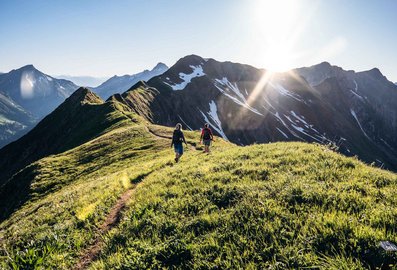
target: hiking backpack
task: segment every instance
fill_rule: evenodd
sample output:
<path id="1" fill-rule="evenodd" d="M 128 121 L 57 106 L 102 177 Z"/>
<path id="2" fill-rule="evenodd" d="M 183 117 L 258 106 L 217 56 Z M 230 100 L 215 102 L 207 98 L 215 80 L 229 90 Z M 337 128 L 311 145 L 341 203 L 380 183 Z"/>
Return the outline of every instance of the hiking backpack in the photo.
<path id="1" fill-rule="evenodd" d="M 203 133 L 203 139 L 206 140 L 210 140 L 211 138 L 211 130 L 208 128 L 204 128 Z"/>

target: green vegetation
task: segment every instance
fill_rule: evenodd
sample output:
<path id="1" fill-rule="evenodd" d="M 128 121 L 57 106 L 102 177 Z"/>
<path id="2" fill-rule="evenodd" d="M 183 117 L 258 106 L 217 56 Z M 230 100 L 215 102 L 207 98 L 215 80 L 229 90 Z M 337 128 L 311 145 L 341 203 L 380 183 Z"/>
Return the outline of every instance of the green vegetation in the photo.
<path id="1" fill-rule="evenodd" d="M 325 147 L 300 143 L 277 143 L 244 147 L 236 147 L 207 156 L 201 154 L 191 155 L 180 164 L 157 171 L 145 178 L 144 185 L 139 186 L 121 224 L 106 237 L 106 247 L 100 259 L 92 265 L 92 269 L 140 269 L 170 267 L 201 269 L 258 269 L 294 269 L 306 267 L 312 269 L 363 269 L 396 263 L 396 257 L 392 254 L 385 254 L 377 245 L 378 241 L 386 239 L 396 241 L 397 211 L 395 193 L 397 182 L 397 175 L 366 166 L 358 161 L 332 152 Z"/>
<path id="2" fill-rule="evenodd" d="M 279 143 L 238 147 L 217 138 L 211 155 L 206 155 L 193 146 L 198 142 L 199 133 L 185 132 L 190 144 L 180 163 L 175 164 L 169 138 L 173 129 L 151 125 L 135 115 L 124 111 L 121 125 L 114 125 L 100 136 L 68 151 L 41 159 L 25 168 L 17 176 L 30 181 L 29 196 L 25 203 L 0 225 L 0 269 L 71 269 L 87 247 L 91 245 L 100 233 L 100 228 L 113 205 L 126 190 L 136 188 L 117 226 L 101 237 L 104 243 L 100 256 L 90 265 L 90 269 L 140 269 L 177 268 L 200 269 L 363 269 L 380 267 L 396 269 L 396 254 L 384 252 L 377 244 L 382 240 L 397 242 L 397 199 L 395 195 L 397 175 L 368 166 L 355 159 L 343 157 L 323 146 L 301 143 Z"/>

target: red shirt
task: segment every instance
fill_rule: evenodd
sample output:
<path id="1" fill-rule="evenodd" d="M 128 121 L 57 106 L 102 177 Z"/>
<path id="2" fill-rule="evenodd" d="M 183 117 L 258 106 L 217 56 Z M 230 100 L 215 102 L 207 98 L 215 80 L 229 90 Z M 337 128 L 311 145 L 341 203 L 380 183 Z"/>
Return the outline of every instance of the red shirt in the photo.
<path id="1" fill-rule="evenodd" d="M 213 138 L 213 134 L 211 129 L 209 128 L 203 128 L 201 133 L 201 137 L 202 139 L 204 135 L 204 131 L 207 130 L 208 130 L 210 137 L 211 140 Z"/>

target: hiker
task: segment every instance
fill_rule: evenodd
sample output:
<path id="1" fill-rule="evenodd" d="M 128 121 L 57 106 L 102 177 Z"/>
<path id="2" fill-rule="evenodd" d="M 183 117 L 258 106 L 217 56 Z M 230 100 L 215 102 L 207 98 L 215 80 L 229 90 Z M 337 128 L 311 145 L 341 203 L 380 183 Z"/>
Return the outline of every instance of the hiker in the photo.
<path id="1" fill-rule="evenodd" d="M 204 151 L 205 153 L 209 153 L 209 149 L 211 142 L 212 140 L 213 142 L 213 135 L 212 131 L 209 127 L 209 124 L 207 123 L 205 123 L 204 127 L 202 130 L 200 139 L 200 143 L 204 142 L 203 143 L 205 148 Z"/>
<path id="2" fill-rule="evenodd" d="M 183 147 L 182 143 L 184 142 L 187 147 L 187 144 L 184 135 L 182 131 L 182 126 L 179 122 L 176 126 L 174 131 L 173 134 L 171 145 L 171 147 L 174 146 L 175 154 L 176 154 L 175 158 L 175 162 L 178 162 L 180 158 L 183 154 Z"/>

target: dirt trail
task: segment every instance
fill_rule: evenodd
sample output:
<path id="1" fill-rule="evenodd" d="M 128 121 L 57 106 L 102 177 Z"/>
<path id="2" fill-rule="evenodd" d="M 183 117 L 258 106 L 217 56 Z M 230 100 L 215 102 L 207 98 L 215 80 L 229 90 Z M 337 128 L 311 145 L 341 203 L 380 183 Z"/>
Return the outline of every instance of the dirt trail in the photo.
<path id="1" fill-rule="evenodd" d="M 75 267 L 72 269 L 77 270 L 86 269 L 100 254 L 104 244 L 102 236 L 107 232 L 117 225 L 120 221 L 122 215 L 122 211 L 125 209 L 127 201 L 130 199 L 137 185 L 134 185 L 132 188 L 123 193 L 123 195 L 118 199 L 116 203 L 112 208 L 106 218 L 106 219 L 99 229 L 95 240 L 92 245 L 89 246 L 83 253 Z"/>
<path id="2" fill-rule="evenodd" d="M 122 213 L 126 206 L 127 201 L 130 199 L 137 185 L 134 185 L 130 190 L 125 191 L 112 208 L 106 218 L 104 222 L 100 227 L 96 237 L 93 243 L 88 247 L 84 251 L 78 262 L 73 269 L 78 270 L 86 269 L 93 261 L 97 259 L 101 252 L 104 246 L 104 242 L 102 236 L 110 230 L 119 224 L 122 214 Z M 172 140 L 172 136 L 158 134 L 149 128 L 147 128 L 148 132 L 154 136 L 159 138 Z M 191 142 L 187 142 L 192 150 L 198 150 L 196 144 Z"/>
<path id="3" fill-rule="evenodd" d="M 166 139 L 172 140 L 172 136 L 169 136 L 155 133 L 154 131 L 149 128 L 147 128 L 148 132 L 155 136 L 156 137 Z M 193 150 L 199 150 L 197 149 L 197 145 L 198 144 L 194 143 L 187 141 L 187 144 L 191 146 L 189 147 Z"/>

